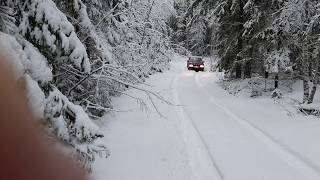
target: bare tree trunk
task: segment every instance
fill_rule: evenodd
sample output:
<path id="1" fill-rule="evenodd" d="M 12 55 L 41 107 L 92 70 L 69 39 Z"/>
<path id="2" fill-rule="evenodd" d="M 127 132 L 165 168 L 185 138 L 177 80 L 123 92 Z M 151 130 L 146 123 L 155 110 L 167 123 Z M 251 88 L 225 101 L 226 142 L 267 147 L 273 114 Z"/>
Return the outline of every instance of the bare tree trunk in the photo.
<path id="1" fill-rule="evenodd" d="M 189 41 L 190 43 L 189 31 L 189 27 L 186 27 L 186 47 L 189 51 L 190 50 L 190 46 Z"/>
<path id="2" fill-rule="evenodd" d="M 310 91 L 309 82 L 305 77 L 303 80 L 303 88 L 304 92 L 303 97 L 303 103 L 304 103 L 308 102 Z"/>
<path id="3" fill-rule="evenodd" d="M 317 72 L 314 76 L 313 80 L 313 84 L 308 100 L 308 104 L 310 104 L 314 101 L 314 97 L 317 89 L 317 86 L 319 82 L 318 74 Z M 319 67 L 318 65 L 315 66 L 318 66 L 317 69 L 319 69 Z"/>
<path id="4" fill-rule="evenodd" d="M 249 60 L 245 63 L 244 70 L 244 78 L 251 78 L 252 70 L 252 64 L 251 66 L 252 61 L 250 60 Z"/>
<path id="5" fill-rule="evenodd" d="M 314 98 L 317 88 L 317 84 L 315 83 L 314 83 L 309 96 L 308 100 L 308 104 L 311 104 L 313 102 Z"/>
<path id="6" fill-rule="evenodd" d="M 308 58 L 309 58 L 307 54 L 308 50 L 307 51 L 306 46 L 303 46 L 302 49 L 302 61 L 300 65 L 301 67 L 300 71 L 300 75 L 302 75 L 303 83 L 303 103 L 308 103 L 309 98 L 310 94 L 310 92 L 309 79 L 311 74 L 310 67 L 308 62 Z"/>
<path id="7" fill-rule="evenodd" d="M 242 66 L 239 62 L 236 62 L 235 66 L 236 78 L 239 79 L 241 78 L 242 74 Z M 238 57 L 237 60 L 238 61 Z"/>
<path id="8" fill-rule="evenodd" d="M 240 63 L 242 59 L 239 55 L 243 48 L 243 40 L 242 35 L 243 27 L 242 22 L 243 24 L 243 13 L 244 15 L 243 8 L 244 4 L 243 6 L 242 0 L 238 0 L 239 2 L 240 10 L 238 19 L 239 23 L 238 28 L 239 33 L 237 39 L 237 47 L 236 68 L 236 78 L 241 78 L 242 76 L 242 67 L 241 63 Z"/>
<path id="9" fill-rule="evenodd" d="M 275 89 L 278 89 L 279 87 L 279 76 L 280 75 L 276 74 L 275 79 Z"/>

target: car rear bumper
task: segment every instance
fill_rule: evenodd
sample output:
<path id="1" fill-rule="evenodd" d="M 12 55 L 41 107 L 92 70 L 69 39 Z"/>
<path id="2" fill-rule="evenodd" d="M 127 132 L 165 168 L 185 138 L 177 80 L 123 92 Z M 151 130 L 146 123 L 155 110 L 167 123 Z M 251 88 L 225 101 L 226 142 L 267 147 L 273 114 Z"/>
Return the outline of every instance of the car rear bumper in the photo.
<path id="1" fill-rule="evenodd" d="M 204 71 L 204 67 L 195 66 L 193 67 L 188 67 L 188 70 L 195 70 Z"/>

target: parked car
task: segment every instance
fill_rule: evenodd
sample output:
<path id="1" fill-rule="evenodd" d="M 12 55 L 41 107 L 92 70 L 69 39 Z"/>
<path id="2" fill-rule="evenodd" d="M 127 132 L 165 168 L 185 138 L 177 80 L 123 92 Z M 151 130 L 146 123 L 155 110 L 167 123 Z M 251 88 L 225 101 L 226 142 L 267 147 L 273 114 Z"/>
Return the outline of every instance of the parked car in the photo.
<path id="1" fill-rule="evenodd" d="M 194 56 L 190 56 L 187 61 L 187 66 L 188 70 L 203 71 L 204 71 L 204 62 L 202 58 L 203 57 Z"/>

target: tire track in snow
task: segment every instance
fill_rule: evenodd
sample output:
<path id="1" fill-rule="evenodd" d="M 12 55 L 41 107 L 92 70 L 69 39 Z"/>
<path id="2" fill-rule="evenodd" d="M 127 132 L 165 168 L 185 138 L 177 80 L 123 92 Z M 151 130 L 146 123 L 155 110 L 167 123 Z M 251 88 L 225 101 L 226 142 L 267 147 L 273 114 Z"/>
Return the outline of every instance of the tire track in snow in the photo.
<path id="1" fill-rule="evenodd" d="M 188 153 L 189 164 L 192 170 L 192 174 L 194 175 L 194 180 L 223 180 L 223 177 L 216 164 L 212 155 L 211 155 L 207 145 L 204 140 L 191 118 L 187 116 L 183 106 L 177 106 L 176 108 L 178 115 L 179 119 L 177 121 L 177 127 L 182 135 L 184 139 Z M 178 94 L 178 81 L 181 77 L 181 75 L 177 75 L 174 79 L 172 83 L 173 88 L 173 99 L 175 104 L 181 104 Z"/>
<path id="2" fill-rule="evenodd" d="M 306 176 L 311 178 L 307 180 L 320 180 L 320 172 L 318 168 L 311 163 L 310 163 L 305 160 L 301 156 L 294 152 L 290 149 L 273 138 L 261 129 L 244 119 L 238 116 L 230 110 L 219 103 L 216 100 L 208 91 L 201 82 L 199 78 L 200 74 L 196 74 L 195 79 L 197 84 L 204 93 L 208 96 L 211 103 L 219 108 L 243 127 L 249 131 L 257 138 L 269 147 L 275 154 L 289 165 L 299 171 Z"/>

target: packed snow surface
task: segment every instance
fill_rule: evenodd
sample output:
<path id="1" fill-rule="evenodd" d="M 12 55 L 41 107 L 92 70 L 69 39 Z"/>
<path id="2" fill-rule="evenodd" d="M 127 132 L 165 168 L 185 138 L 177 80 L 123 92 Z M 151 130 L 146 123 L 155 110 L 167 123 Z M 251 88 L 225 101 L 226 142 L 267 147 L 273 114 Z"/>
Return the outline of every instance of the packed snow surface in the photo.
<path id="1" fill-rule="evenodd" d="M 174 56 L 171 70 L 167 72 L 153 76 L 147 81 L 154 87 L 140 86 L 159 92 L 166 98 L 172 101 L 176 106 L 167 105 L 156 100 L 159 111 L 167 118 L 161 118 L 154 109 L 142 111 L 138 108 L 136 99 L 132 99 L 128 95 L 147 100 L 145 93 L 134 90 L 128 90 L 125 95 L 114 99 L 116 110 L 129 110 L 125 112 L 116 112 L 105 117 L 101 122 L 106 136 L 104 140 L 112 152 L 109 159 L 99 159 L 95 166 L 93 175 L 95 179 L 102 180 L 204 180 L 307 180 L 320 180 L 320 144 L 317 137 L 320 137 L 320 120 L 313 116 L 307 117 L 295 111 L 291 104 L 286 101 L 276 101 L 268 97 L 263 97 L 254 99 L 246 97 L 237 97 L 229 94 L 219 86 L 219 73 L 186 71 L 186 58 Z M 301 91 L 295 91 L 288 95 L 295 98 L 302 95 Z"/>

